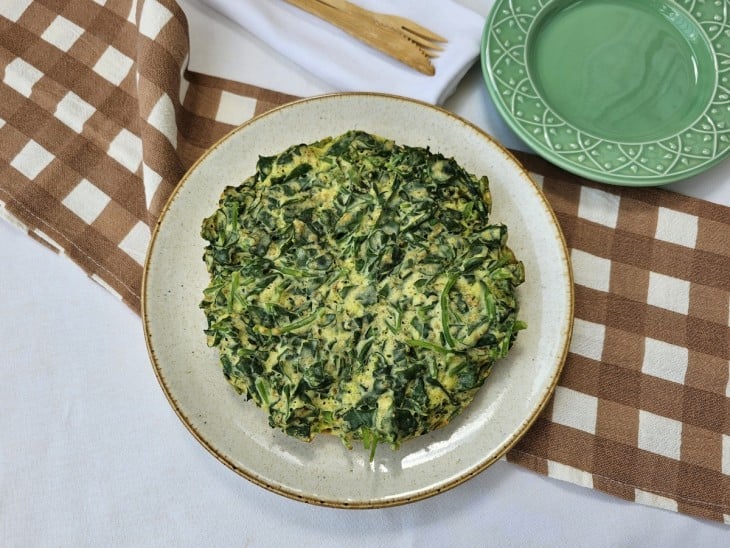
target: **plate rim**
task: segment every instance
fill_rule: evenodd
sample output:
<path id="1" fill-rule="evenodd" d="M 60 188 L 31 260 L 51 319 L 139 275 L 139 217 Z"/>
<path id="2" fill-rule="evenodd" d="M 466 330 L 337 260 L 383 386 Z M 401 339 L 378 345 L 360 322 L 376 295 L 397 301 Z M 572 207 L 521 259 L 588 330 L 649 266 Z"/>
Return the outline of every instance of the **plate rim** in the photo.
<path id="1" fill-rule="evenodd" d="M 502 101 L 500 89 L 495 83 L 492 64 L 488 49 L 488 42 L 495 24 L 495 19 L 499 10 L 506 9 L 505 5 L 512 5 L 512 0 L 496 0 L 489 12 L 483 28 L 480 46 L 480 61 L 483 79 L 493 104 L 503 119 L 522 141 L 546 160 L 574 174 L 593 181 L 621 186 L 646 187 L 663 185 L 684 180 L 707 171 L 730 157 L 730 145 L 704 162 L 684 171 L 678 172 L 673 171 L 649 177 L 634 177 L 622 174 L 613 174 L 603 169 L 587 168 L 565 156 L 561 151 L 547 146 L 541 141 L 532 136 L 531 132 L 517 120 L 507 105 Z M 721 87 L 718 53 L 715 45 L 700 22 L 691 12 L 674 0 L 651 0 L 651 2 L 669 5 L 674 9 L 681 11 L 701 29 L 709 47 L 718 72 L 711 98 L 695 122 L 688 126 L 663 138 L 637 142 L 622 142 L 595 136 L 585 130 L 575 130 L 595 141 L 628 147 L 635 146 L 640 147 L 654 145 L 660 142 L 677 136 L 699 125 L 699 120 L 711 114 L 710 109 L 717 100 Z M 526 80 L 530 81 L 530 91 L 536 95 L 530 99 L 540 102 L 548 112 L 557 119 L 570 124 L 571 122 L 553 111 L 539 92 L 529 76 L 529 72 L 525 68 Z M 529 0 L 538 7 L 532 16 L 530 24 L 555 4 L 566 0 Z M 520 4 L 520 12 L 515 8 L 514 13 L 522 17 L 527 17 L 524 5 Z M 520 44 L 524 46 L 530 33 L 528 28 L 524 35 L 524 39 Z M 730 49 L 730 37 L 723 41 Z M 527 66 L 523 53 L 521 58 L 523 62 L 521 66 Z M 730 22 L 725 20 L 725 25 L 730 31 Z M 646 4 L 648 0 L 638 0 Z M 635 161 L 641 157 L 636 155 Z M 584 0 L 571 0 L 577 2 Z"/>
<path id="2" fill-rule="evenodd" d="M 574 280 L 569 247 L 554 210 L 528 171 L 512 152 L 475 124 L 444 108 L 424 101 L 389 93 L 371 92 L 333 92 L 297 99 L 278 106 L 251 118 L 231 130 L 205 150 L 197 160 L 190 166 L 165 202 L 152 231 L 143 266 L 141 290 L 141 316 L 145 343 L 152 368 L 162 392 L 178 418 L 197 441 L 217 460 L 241 477 L 262 488 L 290 499 L 318 506 L 343 509 L 373 509 L 399 506 L 426 499 L 452 489 L 478 475 L 505 455 L 520 440 L 536 421 L 553 395 L 564 367 L 571 343 L 574 327 L 575 295 Z M 435 110 L 467 126 L 499 149 L 520 171 L 533 187 L 557 230 L 560 247 L 567 269 L 567 321 L 565 337 L 558 362 L 543 396 L 521 428 L 511 434 L 499 451 L 470 470 L 460 474 L 440 486 L 429 486 L 412 493 L 371 500 L 356 501 L 346 500 L 334 500 L 310 494 L 304 494 L 277 485 L 235 464 L 200 433 L 176 400 L 163 375 L 150 335 L 149 314 L 148 279 L 158 235 L 173 204 L 191 175 L 221 144 L 260 119 L 282 110 L 292 108 L 305 103 L 335 99 L 343 97 L 370 97 L 407 102 Z"/>

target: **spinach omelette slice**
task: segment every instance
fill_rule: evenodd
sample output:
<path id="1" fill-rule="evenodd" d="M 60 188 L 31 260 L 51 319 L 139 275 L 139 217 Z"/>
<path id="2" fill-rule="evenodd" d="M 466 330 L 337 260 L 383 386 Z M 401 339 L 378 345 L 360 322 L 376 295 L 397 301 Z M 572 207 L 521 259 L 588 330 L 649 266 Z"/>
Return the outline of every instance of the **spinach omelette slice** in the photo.
<path id="1" fill-rule="evenodd" d="M 217 210 L 203 222 L 204 258 L 211 279 L 201 304 L 207 318 L 207 344 L 218 348 L 224 376 L 234 388 L 269 414 L 269 425 L 307 442 L 320 432 L 338 435 L 349 448 L 358 439 L 373 453 L 379 441 L 397 447 L 401 442 L 445 425 L 471 402 L 497 359 L 506 356 L 523 324 L 517 317 L 516 287 L 524 281 L 524 268 L 507 245 L 507 226 L 489 223 L 491 199 L 487 177 L 475 178 L 452 160 L 425 148 L 407 147 L 359 130 L 290 148 L 275 156 L 259 158 L 255 174 L 236 187 L 225 188 Z"/>

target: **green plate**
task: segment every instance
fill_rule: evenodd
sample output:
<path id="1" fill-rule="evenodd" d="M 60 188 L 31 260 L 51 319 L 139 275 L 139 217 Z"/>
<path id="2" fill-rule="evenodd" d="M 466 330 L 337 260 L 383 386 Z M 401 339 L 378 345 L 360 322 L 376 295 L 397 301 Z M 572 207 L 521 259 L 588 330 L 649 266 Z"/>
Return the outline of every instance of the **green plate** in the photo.
<path id="1" fill-rule="evenodd" d="M 496 0 L 486 24 L 482 39 L 481 61 L 487 87 L 499 111 L 513 130 L 542 157 L 567 170 L 593 180 L 621 185 L 644 186 L 664 184 L 693 176 L 720 162 L 730 154 L 730 5 L 724 0 Z"/>

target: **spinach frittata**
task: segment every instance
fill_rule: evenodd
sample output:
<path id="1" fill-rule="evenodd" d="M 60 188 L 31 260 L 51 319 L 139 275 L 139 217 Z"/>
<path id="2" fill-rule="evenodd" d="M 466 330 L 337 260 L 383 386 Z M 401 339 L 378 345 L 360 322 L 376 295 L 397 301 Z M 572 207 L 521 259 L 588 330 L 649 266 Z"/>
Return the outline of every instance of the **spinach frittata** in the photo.
<path id="1" fill-rule="evenodd" d="M 396 447 L 403 441 L 445 425 L 471 402 L 496 360 L 507 354 L 523 324 L 517 317 L 516 287 L 524 281 L 524 268 L 507 245 L 507 226 L 489 223 L 491 200 L 488 179 L 467 173 L 455 160 L 422 148 L 399 145 L 387 139 L 356 130 L 316 142 L 293 146 L 277 155 L 258 159 L 256 172 L 239 186 L 225 188 L 216 211 L 202 223 L 202 237 L 209 242 L 203 256 L 211 278 L 201 304 L 207 318 L 207 342 L 218 349 L 224 376 L 236 390 L 268 412 L 270 425 L 305 441 L 322 432 L 338 435 L 350 448 L 352 440 L 361 440 L 373 452 L 380 441 Z"/>

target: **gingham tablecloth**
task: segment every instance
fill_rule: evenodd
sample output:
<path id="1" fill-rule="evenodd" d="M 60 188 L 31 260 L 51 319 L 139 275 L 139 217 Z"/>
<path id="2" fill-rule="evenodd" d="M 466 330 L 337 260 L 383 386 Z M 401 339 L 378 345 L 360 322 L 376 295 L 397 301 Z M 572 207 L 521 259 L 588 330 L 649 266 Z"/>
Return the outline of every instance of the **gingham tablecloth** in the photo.
<path id="1" fill-rule="evenodd" d="M 533 155 L 518 154 L 544 191 L 565 233 L 574 268 L 576 299 L 573 342 L 555 396 L 529 432 L 508 455 L 508 460 L 543 474 L 634 501 L 718 521 L 730 523 L 730 208 L 657 189 L 633 189 L 594 184 L 563 172 Z M 135 311 L 139 311 L 142 267 L 151 231 L 165 202 L 186 169 L 209 146 L 239 123 L 295 98 L 253 86 L 186 71 L 188 44 L 186 17 L 173 0 L 76 0 L 68 4 L 42 0 L 3 0 L 0 11 L 0 213 L 31 236 L 68 257 Z"/>

